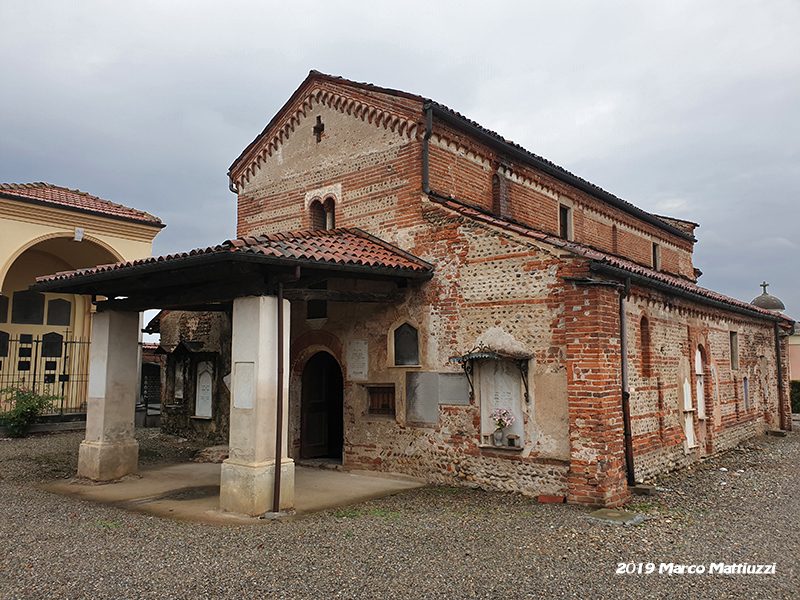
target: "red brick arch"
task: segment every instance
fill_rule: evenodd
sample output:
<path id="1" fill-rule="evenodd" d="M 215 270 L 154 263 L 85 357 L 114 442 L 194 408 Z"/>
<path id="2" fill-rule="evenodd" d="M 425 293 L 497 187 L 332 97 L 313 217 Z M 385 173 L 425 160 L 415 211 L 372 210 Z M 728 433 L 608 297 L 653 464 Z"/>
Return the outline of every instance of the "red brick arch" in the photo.
<path id="1" fill-rule="evenodd" d="M 295 370 L 297 363 L 305 350 L 313 346 L 323 346 L 329 349 L 336 359 L 342 364 L 343 348 L 341 343 L 338 338 L 329 332 L 321 331 L 310 331 L 297 338 L 291 346 L 290 353 L 290 363 Z"/>

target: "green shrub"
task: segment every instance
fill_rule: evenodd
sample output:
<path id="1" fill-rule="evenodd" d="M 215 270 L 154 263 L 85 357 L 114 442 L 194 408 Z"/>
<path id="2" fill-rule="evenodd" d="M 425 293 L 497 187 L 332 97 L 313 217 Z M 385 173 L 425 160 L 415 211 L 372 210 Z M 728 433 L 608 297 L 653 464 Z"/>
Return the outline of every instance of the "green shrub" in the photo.
<path id="1" fill-rule="evenodd" d="M 8 428 L 12 436 L 19 437 L 24 437 L 32 425 L 38 421 L 42 413 L 51 408 L 54 402 L 61 399 L 59 396 L 47 394 L 41 395 L 31 389 L 20 387 L 10 387 L 0 391 L 0 424 Z"/>

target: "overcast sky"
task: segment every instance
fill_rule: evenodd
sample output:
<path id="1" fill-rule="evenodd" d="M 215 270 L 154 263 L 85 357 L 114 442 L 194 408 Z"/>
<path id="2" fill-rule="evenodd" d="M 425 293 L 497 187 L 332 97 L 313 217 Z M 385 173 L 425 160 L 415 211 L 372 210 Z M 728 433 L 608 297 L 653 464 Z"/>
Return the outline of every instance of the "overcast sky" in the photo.
<path id="1" fill-rule="evenodd" d="M 76 189 L 157 215 L 168 225 L 154 241 L 153 254 L 164 254 L 218 243 L 235 235 L 235 195 L 228 191 L 227 170 L 235 158 L 256 137 L 312 69 L 434 99 L 647 211 L 698 222 L 695 266 L 704 271 L 700 285 L 748 302 L 761 292 L 758 284 L 766 278 L 793 318 L 800 318 L 797 227 L 800 222 L 800 4 L 797 0 L 533 1 L 282 1 L 81 1 L 1 0 L 0 11 L 0 183 L 45 182 Z"/>

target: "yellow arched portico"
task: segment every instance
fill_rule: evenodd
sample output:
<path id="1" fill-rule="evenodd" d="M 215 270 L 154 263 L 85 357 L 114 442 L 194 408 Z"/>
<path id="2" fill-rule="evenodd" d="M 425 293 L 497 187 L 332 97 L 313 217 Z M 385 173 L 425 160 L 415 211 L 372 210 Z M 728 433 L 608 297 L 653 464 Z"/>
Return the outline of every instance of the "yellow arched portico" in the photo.
<path id="1" fill-rule="evenodd" d="M 40 276 L 149 257 L 153 238 L 163 226 L 157 218 L 78 191 L 42 183 L 34 184 L 0 184 L 0 389 L 15 385 L 46 387 L 52 392 L 65 397 L 64 409 L 69 412 L 82 410 L 86 400 L 85 378 L 93 309 L 91 298 L 79 295 L 32 292 L 28 289 Z"/>

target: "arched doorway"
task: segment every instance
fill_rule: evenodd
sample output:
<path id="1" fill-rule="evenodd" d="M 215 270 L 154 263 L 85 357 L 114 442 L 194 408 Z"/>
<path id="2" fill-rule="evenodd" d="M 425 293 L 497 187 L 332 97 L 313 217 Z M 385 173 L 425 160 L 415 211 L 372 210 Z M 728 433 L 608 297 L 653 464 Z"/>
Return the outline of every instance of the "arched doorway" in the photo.
<path id="1" fill-rule="evenodd" d="M 343 442 L 343 375 L 337 362 L 328 352 L 317 352 L 306 364 L 302 373 L 301 412 L 301 436 L 300 458 L 326 458 L 341 459 Z"/>

